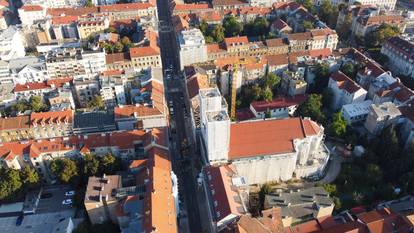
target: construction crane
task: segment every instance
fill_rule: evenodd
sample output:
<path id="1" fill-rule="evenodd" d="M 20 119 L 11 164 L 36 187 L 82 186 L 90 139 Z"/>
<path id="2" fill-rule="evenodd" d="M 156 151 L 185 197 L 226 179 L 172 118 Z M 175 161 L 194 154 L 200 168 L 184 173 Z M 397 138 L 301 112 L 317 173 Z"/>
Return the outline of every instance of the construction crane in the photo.
<path id="1" fill-rule="evenodd" d="M 248 62 L 244 59 L 246 58 L 240 58 L 234 63 L 233 64 L 233 69 L 231 75 L 231 80 L 230 95 L 230 115 L 231 119 L 235 119 L 236 117 L 236 110 L 237 92 L 238 70 L 240 66 L 240 65 L 244 65 Z"/>

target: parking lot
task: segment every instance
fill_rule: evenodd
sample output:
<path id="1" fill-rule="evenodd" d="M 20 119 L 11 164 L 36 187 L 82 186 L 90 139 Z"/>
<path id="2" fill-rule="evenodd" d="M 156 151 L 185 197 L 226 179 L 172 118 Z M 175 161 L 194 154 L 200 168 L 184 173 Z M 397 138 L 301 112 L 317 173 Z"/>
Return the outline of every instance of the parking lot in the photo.
<path id="1" fill-rule="evenodd" d="M 73 201 L 74 196 L 66 196 L 65 193 L 74 190 L 69 186 L 55 186 L 51 187 L 48 187 L 44 188 L 39 202 L 36 210 L 36 214 L 48 213 L 55 212 L 72 209 L 72 205 L 66 205 L 62 204 L 63 201 L 69 199 Z"/>

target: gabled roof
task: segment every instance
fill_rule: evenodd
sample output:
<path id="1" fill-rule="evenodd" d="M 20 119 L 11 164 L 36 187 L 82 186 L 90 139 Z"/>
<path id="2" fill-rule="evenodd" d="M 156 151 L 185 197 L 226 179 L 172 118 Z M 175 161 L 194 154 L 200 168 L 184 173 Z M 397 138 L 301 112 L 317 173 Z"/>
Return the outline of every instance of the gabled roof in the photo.
<path id="1" fill-rule="evenodd" d="M 331 79 L 337 82 L 337 86 L 341 89 L 345 90 L 349 93 L 354 93 L 359 90 L 363 88 L 358 85 L 358 84 L 343 73 L 341 71 L 337 71 L 331 75 Z"/>
<path id="2" fill-rule="evenodd" d="M 270 110 L 289 107 L 292 106 L 296 106 L 301 104 L 306 101 L 307 97 L 306 95 L 296 95 L 292 97 L 288 96 L 283 96 L 274 98 L 272 101 L 255 101 L 250 104 L 253 109 L 257 112 L 264 112 L 268 110 Z"/>
<path id="3" fill-rule="evenodd" d="M 293 141 L 295 139 L 302 139 L 308 136 L 316 135 L 320 133 L 321 129 L 316 123 L 309 119 L 289 118 L 290 119 L 274 120 L 267 120 L 251 121 L 236 123 L 232 123 L 230 127 L 230 132 L 229 159 L 239 159 L 260 156 L 273 155 L 294 152 Z"/>
<path id="4" fill-rule="evenodd" d="M 21 9 L 25 11 L 43 11 L 44 8 L 42 6 L 38 5 L 25 5 L 20 8 Z"/>
<path id="5" fill-rule="evenodd" d="M 154 7 L 154 5 L 150 3 L 144 3 L 127 3 L 121 4 L 123 3 L 110 5 L 104 6 L 100 6 L 99 8 L 99 12 L 120 12 L 127 11 L 144 10 L 149 8 Z"/>
<path id="6" fill-rule="evenodd" d="M 0 118 L 0 131 L 7 130 L 12 130 L 25 129 L 30 127 L 30 116 L 26 115 L 25 116 L 21 116 L 5 118 Z"/>
<path id="7" fill-rule="evenodd" d="M 149 116 L 162 115 L 162 113 L 156 108 L 145 106 L 125 105 L 126 106 L 115 107 L 114 112 L 115 116 L 115 120 L 123 118 L 131 118 L 135 117 L 135 113 L 137 117 L 145 117 Z"/>
<path id="8" fill-rule="evenodd" d="M 138 47 L 130 48 L 129 52 L 131 58 L 140 57 L 155 56 L 160 55 L 160 51 L 155 48 L 148 46 L 144 47 Z"/>

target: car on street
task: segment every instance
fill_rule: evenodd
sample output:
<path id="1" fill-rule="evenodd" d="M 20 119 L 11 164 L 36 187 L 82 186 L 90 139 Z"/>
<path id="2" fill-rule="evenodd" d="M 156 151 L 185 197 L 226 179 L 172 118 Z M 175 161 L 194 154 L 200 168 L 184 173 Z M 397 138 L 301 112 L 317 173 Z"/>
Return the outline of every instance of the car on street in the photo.
<path id="1" fill-rule="evenodd" d="M 75 191 L 71 190 L 73 191 L 69 191 L 65 192 L 65 196 L 71 196 L 75 195 Z"/>
<path id="2" fill-rule="evenodd" d="M 70 199 L 65 199 L 67 200 L 63 200 L 62 204 L 65 205 L 71 205 L 72 204 L 72 200 Z"/>

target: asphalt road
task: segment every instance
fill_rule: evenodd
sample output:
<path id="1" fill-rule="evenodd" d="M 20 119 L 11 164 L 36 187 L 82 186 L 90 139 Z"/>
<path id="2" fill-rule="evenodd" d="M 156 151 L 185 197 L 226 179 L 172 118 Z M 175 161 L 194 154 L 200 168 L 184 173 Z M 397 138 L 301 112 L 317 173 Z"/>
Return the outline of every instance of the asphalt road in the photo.
<path id="1" fill-rule="evenodd" d="M 175 129 L 172 133 L 171 159 L 174 173 L 177 175 L 180 198 L 186 209 L 190 233 L 197 233 L 201 232 L 201 222 L 198 203 L 197 201 L 196 182 L 195 174 L 198 172 L 194 170 L 194 161 L 197 157 L 195 154 L 193 146 L 187 143 L 192 135 L 187 135 L 191 131 L 187 119 L 189 108 L 186 101 L 183 78 L 180 74 L 179 66 L 178 51 L 174 32 L 171 21 L 171 16 L 168 7 L 168 0 L 157 0 L 158 16 L 160 22 L 159 29 L 159 34 L 161 54 L 164 69 L 172 67 L 172 70 L 168 71 L 173 74 L 170 79 L 165 80 L 166 88 L 166 96 L 169 109 L 172 107 L 174 111 L 170 112 L 170 121 L 174 121 Z"/>

